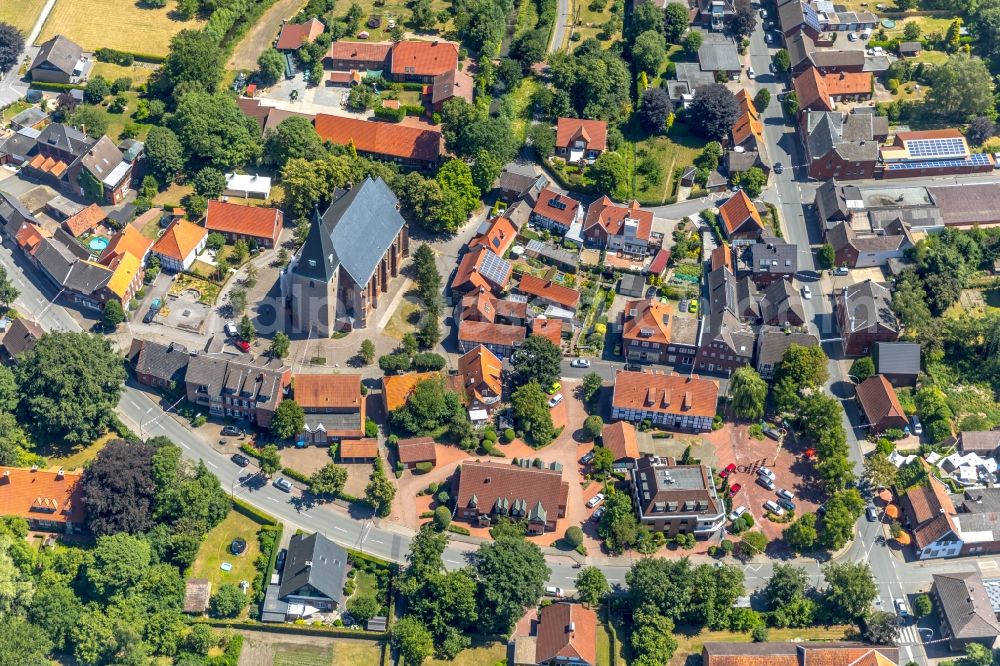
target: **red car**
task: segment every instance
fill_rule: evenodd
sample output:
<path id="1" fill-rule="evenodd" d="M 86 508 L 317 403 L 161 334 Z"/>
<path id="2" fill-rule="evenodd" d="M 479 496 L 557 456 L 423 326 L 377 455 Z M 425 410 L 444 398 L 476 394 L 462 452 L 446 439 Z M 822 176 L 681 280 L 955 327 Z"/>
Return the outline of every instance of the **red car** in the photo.
<path id="1" fill-rule="evenodd" d="M 724 479 L 728 477 L 732 473 L 736 470 L 736 464 L 729 464 L 725 469 L 720 472 L 720 477 Z"/>
<path id="2" fill-rule="evenodd" d="M 737 483 L 730 486 L 729 491 L 730 495 L 734 496 L 739 493 L 742 488 L 740 484 Z"/>
<path id="3" fill-rule="evenodd" d="M 233 344 L 244 353 L 249 353 L 250 349 L 250 344 L 246 341 L 242 340 L 238 340 Z"/>

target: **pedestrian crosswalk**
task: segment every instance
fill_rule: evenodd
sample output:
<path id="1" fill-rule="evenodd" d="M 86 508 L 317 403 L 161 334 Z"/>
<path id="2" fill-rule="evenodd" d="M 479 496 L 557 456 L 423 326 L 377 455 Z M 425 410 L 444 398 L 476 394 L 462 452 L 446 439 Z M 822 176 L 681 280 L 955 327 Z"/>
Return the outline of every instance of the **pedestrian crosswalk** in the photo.
<path id="1" fill-rule="evenodd" d="M 899 631 L 898 642 L 901 645 L 907 645 L 920 644 L 922 641 L 915 625 L 911 624 L 907 624 L 900 627 Z"/>

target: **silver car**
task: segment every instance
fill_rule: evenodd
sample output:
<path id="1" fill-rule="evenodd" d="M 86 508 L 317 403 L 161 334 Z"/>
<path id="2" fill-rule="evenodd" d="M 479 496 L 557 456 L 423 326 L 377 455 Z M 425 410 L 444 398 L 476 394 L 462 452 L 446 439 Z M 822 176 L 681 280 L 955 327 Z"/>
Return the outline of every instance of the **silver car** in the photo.
<path id="1" fill-rule="evenodd" d="M 289 493 L 293 490 L 293 486 L 290 481 L 283 477 L 279 477 L 279 478 L 275 480 L 273 485 L 279 489 L 285 492 Z"/>

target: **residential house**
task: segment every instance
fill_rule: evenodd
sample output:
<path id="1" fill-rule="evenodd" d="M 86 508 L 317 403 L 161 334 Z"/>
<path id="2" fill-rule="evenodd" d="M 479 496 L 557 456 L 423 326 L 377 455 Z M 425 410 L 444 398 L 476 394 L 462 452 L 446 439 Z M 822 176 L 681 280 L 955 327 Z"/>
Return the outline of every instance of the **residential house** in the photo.
<path id="1" fill-rule="evenodd" d="M 866 419 L 869 432 L 876 434 L 880 434 L 890 429 L 902 429 L 908 426 L 908 419 L 890 382 L 883 375 L 873 375 L 856 386 L 856 397 L 860 408 Z"/>
<path id="2" fill-rule="evenodd" d="M 418 463 L 430 463 L 432 466 L 437 464 L 436 447 L 434 440 L 430 437 L 418 437 L 398 440 L 396 445 L 398 456 L 398 461 L 401 462 L 406 469 L 414 469 Z"/>
<path id="3" fill-rule="evenodd" d="M 511 263 L 504 259 L 494 251 L 486 247 L 479 246 L 463 255 L 451 285 L 452 292 L 461 294 L 473 292 L 489 292 L 498 293 L 506 290 L 508 284 L 513 271 Z"/>
<path id="4" fill-rule="evenodd" d="M 995 167 L 993 156 L 989 152 L 972 153 L 964 135 L 958 129 L 948 129 L 900 132 L 896 133 L 891 146 L 880 146 L 879 154 L 883 178 L 906 178 L 942 176 L 977 173 L 992 173 Z"/>
<path id="5" fill-rule="evenodd" d="M 963 544 L 955 518 L 957 513 L 948 493 L 947 487 L 931 473 L 928 477 L 928 483 L 908 490 L 901 500 L 904 527 L 912 533 L 917 556 L 920 560 L 944 557 L 953 557 L 962 553 Z"/>
<path id="6" fill-rule="evenodd" d="M 839 222 L 826 232 L 826 240 L 834 249 L 836 267 L 867 268 L 887 265 L 890 261 L 903 259 L 907 251 L 915 247 L 916 242 L 909 225 L 896 218 L 877 234 L 857 233 L 849 222 Z"/>
<path id="7" fill-rule="evenodd" d="M 0 470 L 0 515 L 22 518 L 28 522 L 29 529 L 53 532 L 77 533 L 85 530 L 86 513 L 80 483 L 82 475 L 79 471 L 67 472 L 60 467 L 57 471 L 3 466 Z"/>
<path id="8" fill-rule="evenodd" d="M 236 103 L 244 115 L 254 120 L 257 124 L 261 135 L 270 130 L 275 130 L 280 123 L 290 117 L 301 117 L 314 124 L 316 115 L 286 110 L 267 105 L 274 101 L 248 97 L 237 97 Z M 227 181 L 227 189 L 222 193 L 231 196 L 262 198 L 268 198 L 271 179 L 255 175 L 249 176 L 233 173 L 225 174 Z M 261 190 L 267 190 L 266 194 L 262 194 Z M 234 189 L 228 188 L 231 183 Z"/>
<path id="9" fill-rule="evenodd" d="M 716 33 L 703 33 L 704 37 L 702 44 L 698 50 L 698 60 L 699 66 L 702 71 L 711 73 L 716 80 L 723 78 L 734 81 L 739 79 L 742 68 L 742 63 L 737 46 L 732 38 Z"/>
<path id="10" fill-rule="evenodd" d="M 816 40 L 803 31 L 786 38 L 785 45 L 789 53 L 791 65 L 791 71 L 793 75 L 797 74 L 811 67 L 818 69 L 821 73 L 860 72 L 869 69 L 866 55 L 863 49 L 841 49 L 834 47 L 832 43 L 824 39 Z"/>
<path id="11" fill-rule="evenodd" d="M 837 223 L 851 220 L 855 213 L 863 212 L 865 208 L 865 201 L 858 186 L 840 184 L 834 179 L 828 179 L 820 185 L 815 194 L 814 205 L 819 216 L 821 222 L 827 230 Z"/>
<path id="12" fill-rule="evenodd" d="M 729 376 L 736 368 L 751 364 L 756 335 L 750 326 L 729 310 L 711 314 L 703 319 L 702 329 L 699 335 L 699 345 L 695 363 L 699 372 L 715 373 Z"/>
<path id="13" fill-rule="evenodd" d="M 101 207 L 95 204 L 91 204 L 78 213 L 68 218 L 62 223 L 62 227 L 72 236 L 77 239 L 94 230 L 108 217 Z"/>
<path id="14" fill-rule="evenodd" d="M 334 611 L 342 608 L 344 600 L 344 588 L 347 578 L 348 556 L 346 550 L 318 532 L 308 535 L 294 534 L 289 543 L 279 583 L 268 585 L 260 619 L 265 622 L 283 622 L 306 618 L 316 613 Z"/>
<path id="15" fill-rule="evenodd" d="M 340 145 L 352 144 L 360 155 L 393 162 L 422 169 L 430 169 L 437 165 L 441 158 L 443 139 L 439 131 L 392 123 L 365 120 L 317 113 L 314 123 L 316 131 L 321 140 Z"/>
<path id="16" fill-rule="evenodd" d="M 92 310 L 101 310 L 106 302 L 113 296 L 108 288 L 115 270 L 96 263 L 90 260 L 90 252 L 59 227 L 51 237 L 39 229 L 26 224 L 16 235 L 17 242 L 28 260 L 50 283 L 57 292 L 59 298 L 76 306 Z M 115 297 L 119 299 L 136 283 L 134 274 L 130 278 L 123 270 L 115 284 Z M 135 265 L 128 265 L 126 269 L 137 269 Z M 121 275 L 126 275 L 126 281 L 122 281 Z M 124 301 L 125 307 L 129 301 Z"/>
<path id="17" fill-rule="evenodd" d="M 701 662 L 703 666 L 810 666 L 817 663 L 826 666 L 896 666 L 899 660 L 900 648 L 874 645 L 859 642 L 798 641 L 794 642 L 727 643 L 707 642 L 703 645 Z"/>
<path id="18" fill-rule="evenodd" d="M 141 384 L 172 392 L 184 385 L 186 371 L 192 355 L 186 347 L 176 342 L 165 344 L 152 340 L 134 338 L 127 357 L 137 381 Z"/>
<path id="19" fill-rule="evenodd" d="M 765 226 L 757 209 L 753 202 L 743 190 L 739 190 L 719 207 L 719 216 L 725 236 L 731 241 L 736 240 L 755 240 L 761 236 Z"/>
<path id="20" fill-rule="evenodd" d="M 275 48 L 282 51 L 296 51 L 304 45 L 315 41 L 325 30 L 325 24 L 316 18 L 312 18 L 304 23 L 284 23 L 275 44 Z"/>
<path id="21" fill-rule="evenodd" d="M 140 264 L 145 265 L 154 244 L 154 240 L 145 236 L 137 225 L 131 223 L 126 225 L 112 236 L 107 246 L 100 255 L 98 262 L 104 265 L 108 265 L 117 258 L 127 253 L 132 254 L 140 260 Z"/>
<path id="22" fill-rule="evenodd" d="M 716 492 L 711 469 L 701 465 L 678 465 L 671 459 L 646 456 L 639 459 L 631 471 L 631 485 L 640 524 L 654 531 L 664 532 L 668 537 L 684 534 L 693 534 L 697 537 L 708 538 L 715 537 L 726 522 L 726 505 Z"/>
<path id="23" fill-rule="evenodd" d="M 523 300 L 498 299 L 483 288 L 476 292 L 472 292 L 462 297 L 455 309 L 454 314 L 455 321 L 474 321 L 523 326 L 527 318 L 527 301 Z"/>
<path id="24" fill-rule="evenodd" d="M 542 279 L 530 274 L 524 273 L 514 291 L 528 296 L 531 302 L 538 304 L 552 306 L 575 312 L 579 304 L 580 298 L 580 292 L 576 290 L 551 281 Z"/>
<path id="25" fill-rule="evenodd" d="M 627 363 L 649 363 L 666 364 L 682 366 L 693 365 L 697 351 L 696 338 L 697 320 L 693 318 L 682 318 L 675 315 L 672 305 L 654 298 L 628 301 L 622 313 L 622 351 Z"/>
<path id="26" fill-rule="evenodd" d="M 731 246 L 724 242 L 711 251 L 709 261 L 711 273 L 723 267 L 732 272 L 736 272 L 736 267 Z"/>
<path id="27" fill-rule="evenodd" d="M 271 248 L 276 247 L 283 224 L 283 214 L 279 209 L 237 204 L 216 200 L 209 200 L 205 217 L 205 227 L 211 233 L 221 233 L 229 243 L 243 241 L 252 249 L 256 247 Z"/>
<path id="28" fill-rule="evenodd" d="M 78 45 L 62 35 L 56 35 L 41 45 L 27 70 L 33 82 L 65 84 L 78 84 L 84 82 L 92 66 L 91 60 L 84 56 L 83 49 Z"/>
<path id="29" fill-rule="evenodd" d="M 13 243 L 17 234 L 23 229 L 34 228 L 41 229 L 39 222 L 30 211 L 25 208 L 15 196 L 0 190 L 0 235 Z"/>
<path id="30" fill-rule="evenodd" d="M 564 321 L 557 318 L 549 318 L 544 315 L 534 318 L 530 325 L 530 332 L 531 336 L 543 337 L 547 339 L 557 347 L 561 347 L 562 335 L 564 328 Z M 572 331 L 572 322 L 566 322 L 570 328 Z"/>
<path id="31" fill-rule="evenodd" d="M 612 403 L 612 418 L 636 422 L 648 419 L 655 425 L 670 429 L 695 432 L 709 432 L 715 415 L 718 396 L 718 383 L 692 375 L 687 376 L 659 373 L 618 371 L 616 375 Z"/>
<path id="32" fill-rule="evenodd" d="M 312 332 L 327 338 L 335 331 L 368 327 L 381 298 L 388 293 L 390 280 L 398 276 L 402 261 L 409 255 L 409 238 L 406 223 L 400 214 L 397 197 L 383 180 L 368 178 L 348 191 L 335 191 L 332 202 L 322 215 L 314 209 L 308 234 L 303 245 L 283 272 L 281 278 L 282 295 L 291 310 L 293 329 L 299 333 Z"/>
<path id="33" fill-rule="evenodd" d="M 535 224 L 551 230 L 557 233 L 567 234 L 574 225 L 579 225 L 581 232 L 584 213 L 582 203 L 566 195 L 558 193 L 546 187 L 540 193 L 537 201 L 532 210 L 531 222 Z"/>
<path id="34" fill-rule="evenodd" d="M 108 204 L 115 205 L 121 203 L 130 189 L 132 181 L 132 164 L 124 159 L 124 155 L 108 137 L 103 136 L 78 159 L 80 167 L 78 171 L 71 167 L 66 173 L 70 174 L 77 173 L 76 181 L 79 185 L 78 189 L 72 187 L 73 182 L 69 181 L 72 190 L 78 191 L 80 195 Z"/>
<path id="35" fill-rule="evenodd" d="M 381 42 L 337 41 L 332 43 L 324 59 L 324 65 L 328 68 L 336 70 L 353 70 L 364 72 L 369 70 L 380 71 L 387 69 L 387 62 L 392 49 L 393 43 L 389 42 Z"/>
<path id="36" fill-rule="evenodd" d="M 460 357 L 457 365 L 458 375 L 461 379 L 466 398 L 466 405 L 469 410 L 486 410 L 489 414 L 499 407 L 503 391 L 502 370 L 502 360 L 484 346 L 479 345 Z"/>
<path id="37" fill-rule="evenodd" d="M 499 216 L 490 221 L 486 229 L 471 240 L 468 245 L 471 250 L 481 247 L 486 248 L 502 258 L 514 243 L 517 235 L 517 230 L 509 219 Z"/>
<path id="38" fill-rule="evenodd" d="M 908 386 L 915 386 L 921 369 L 921 351 L 919 343 L 891 342 L 876 342 L 874 356 L 877 373 L 886 378 L 893 387 Z"/>
<path id="39" fill-rule="evenodd" d="M 964 652 L 971 643 L 978 643 L 992 650 L 1000 647 L 1000 625 L 991 595 L 987 590 L 980 571 L 933 574 L 932 596 L 941 624 L 943 638 L 947 639 L 949 648 L 956 652 Z"/>
<path id="40" fill-rule="evenodd" d="M 630 256 L 645 257 L 651 249 L 650 240 L 653 218 L 651 211 L 641 209 L 638 201 L 633 201 L 627 206 L 617 205 L 606 195 L 589 205 L 583 225 L 583 235 L 586 243 Z"/>
<path id="41" fill-rule="evenodd" d="M 517 326 L 480 321 L 465 320 L 459 323 L 458 344 L 461 353 L 466 354 L 481 345 L 501 359 L 509 358 L 515 350 L 523 344 L 526 337 L 526 330 L 524 326 Z"/>
<path id="42" fill-rule="evenodd" d="M 594 666 L 598 663 L 596 638 L 597 634 L 597 615 L 595 611 L 580 604 L 561 601 L 542 607 L 539 611 L 535 635 L 520 635 L 515 638 L 513 648 L 513 666 L 555 666 L 565 664 L 569 666 Z"/>
<path id="43" fill-rule="evenodd" d="M 771 169 L 763 133 L 763 123 L 749 92 L 742 87 L 736 94 L 740 107 L 740 114 L 730 130 L 728 146 L 724 158 L 726 169 L 729 174 L 742 173 L 753 167 L 760 168 L 765 174 L 769 174 Z"/>
<path id="44" fill-rule="evenodd" d="M 647 283 L 645 278 L 641 275 L 628 273 L 623 275 L 619 281 L 618 288 L 618 294 L 632 298 L 642 298 L 646 291 Z"/>
<path id="45" fill-rule="evenodd" d="M 957 442 L 958 450 L 963 453 L 974 452 L 984 456 L 995 457 L 1000 449 L 1000 431 L 993 430 L 991 431 L 964 431 L 959 433 Z"/>
<path id="46" fill-rule="evenodd" d="M 202 354 L 190 356 L 184 378 L 187 401 L 208 408 L 212 416 L 245 420 L 261 428 L 268 427 L 291 382 L 291 370 L 276 359 L 264 365 L 257 365 L 235 359 Z"/>
<path id="47" fill-rule="evenodd" d="M 627 421 L 615 421 L 617 422 L 603 425 L 601 439 L 601 445 L 611 451 L 613 456 L 613 469 L 617 471 L 629 470 L 634 468 L 640 457 L 635 426 Z"/>
<path id="48" fill-rule="evenodd" d="M 297 373 L 294 377 L 293 397 L 305 413 L 305 428 L 297 437 L 298 442 L 305 444 L 328 445 L 339 442 L 343 439 L 360 439 L 365 436 L 366 402 L 362 393 L 361 374 L 307 374 Z"/>
<path id="49" fill-rule="evenodd" d="M 416 372 L 399 375 L 387 375 L 382 378 L 382 401 L 384 412 L 387 414 L 403 406 L 407 403 L 417 384 L 422 381 L 435 380 L 442 380 L 442 375 L 437 372 Z"/>
<path id="50" fill-rule="evenodd" d="M 603 121 L 559 117 L 557 121 L 555 149 L 556 154 L 571 164 L 592 164 L 607 148 L 607 123 Z"/>
<path id="51" fill-rule="evenodd" d="M 879 156 L 879 144 L 888 135 L 888 127 L 886 118 L 869 113 L 854 112 L 848 113 L 806 110 L 801 125 L 803 143 L 806 148 L 809 177 L 822 180 L 837 178 L 849 180 L 873 179 Z"/>
<path id="52" fill-rule="evenodd" d="M 482 527 L 489 527 L 497 520 L 505 517 L 517 521 L 523 521 L 530 536 L 556 530 L 557 519 L 565 517 L 568 499 L 569 483 L 563 480 L 560 469 L 545 469 L 494 462 L 482 462 L 477 460 L 461 464 L 457 486 L 455 509 L 455 518 Z"/>
<path id="53" fill-rule="evenodd" d="M 748 274 L 757 286 L 763 288 L 777 280 L 790 281 L 798 271 L 798 247 L 774 236 L 762 236 L 757 243 L 737 247 L 735 253 L 736 263 L 734 271 L 738 278 Z"/>
<path id="54" fill-rule="evenodd" d="M 760 320 L 762 324 L 784 328 L 804 326 L 806 320 L 806 315 L 799 292 L 793 285 L 790 280 L 777 280 L 763 290 L 759 304 L 760 312 Z"/>
<path id="55" fill-rule="evenodd" d="M 523 171 L 514 166 L 504 166 L 498 180 L 497 188 L 500 194 L 500 198 L 512 204 L 525 198 L 532 207 L 536 201 L 540 192 L 549 185 L 549 179 L 543 174 L 537 174 L 532 170 Z"/>
<path id="56" fill-rule="evenodd" d="M 18 317 L 11 322 L 0 342 L 0 349 L 3 353 L 5 360 L 9 363 L 15 363 L 20 356 L 33 348 L 36 343 L 44 334 L 44 329 L 37 323 L 30 319 L 23 317 Z"/>
<path id="57" fill-rule="evenodd" d="M 342 440 L 338 449 L 338 459 L 343 463 L 371 463 L 374 459 L 378 457 L 378 440 L 374 438 L 361 438 L 363 439 Z"/>
<path id="58" fill-rule="evenodd" d="M 576 273 L 579 265 L 578 253 L 549 244 L 537 239 L 529 240 L 525 248 L 525 256 L 536 259 L 548 265 L 553 266 L 561 271 L 569 273 Z"/>
<path id="59" fill-rule="evenodd" d="M 772 326 L 762 326 L 758 334 L 755 357 L 755 367 L 760 375 L 767 380 L 773 379 L 779 363 L 781 362 L 787 349 L 794 344 L 802 346 L 819 346 L 819 340 L 812 334 L 791 332 Z"/>
<path id="60" fill-rule="evenodd" d="M 871 72 L 847 72 L 843 71 L 823 74 L 815 67 L 809 67 L 794 77 L 792 81 L 794 90 L 799 101 L 799 108 L 803 110 L 824 111 L 834 111 L 838 102 L 855 102 L 870 99 L 873 91 L 873 77 Z"/>
<path id="61" fill-rule="evenodd" d="M 891 307 L 891 292 L 885 287 L 869 279 L 863 282 L 852 285 L 841 290 L 835 297 L 835 311 L 842 338 L 842 345 L 845 356 L 860 356 L 868 354 L 876 342 L 892 342 L 898 339 L 900 332 L 900 325 Z"/>
<path id="62" fill-rule="evenodd" d="M 111 204 L 121 203 L 128 192 L 132 181 L 132 163 L 126 161 L 120 150 L 105 136 L 95 140 L 67 125 L 59 123 L 50 123 L 38 135 L 14 147 L 15 152 L 27 159 L 22 166 L 27 174 L 55 188 L 102 203 Z"/>
<path id="63" fill-rule="evenodd" d="M 711 85 L 715 83 L 714 73 L 702 69 L 698 62 L 677 62 L 676 67 L 676 80 L 667 82 L 668 95 L 678 108 L 688 108 L 693 101 L 696 91 L 701 87 Z"/>
<path id="64" fill-rule="evenodd" d="M 223 197 L 238 197 L 248 199 L 256 199 L 265 200 L 270 198 L 271 186 L 271 178 L 252 174 L 241 174 L 233 172 L 224 174 L 226 185 L 222 193 Z M 268 116 L 268 121 L 274 120 L 281 111 L 273 109 Z M 313 116 L 306 116 L 309 121 L 313 120 Z M 265 133 L 269 128 L 267 123 L 265 123 Z"/>
<path id="65" fill-rule="evenodd" d="M 152 247 L 152 254 L 158 257 L 163 271 L 170 273 L 189 270 L 197 257 L 205 248 L 208 232 L 205 228 L 181 218 L 170 224 Z"/>
<path id="66" fill-rule="evenodd" d="M 878 25 L 878 18 L 874 13 L 867 11 L 836 11 L 835 7 L 817 0 L 781 0 L 778 4 L 778 20 L 783 35 L 790 36 L 802 31 L 814 38 L 818 38 L 832 32 L 860 32 L 873 30 Z"/>

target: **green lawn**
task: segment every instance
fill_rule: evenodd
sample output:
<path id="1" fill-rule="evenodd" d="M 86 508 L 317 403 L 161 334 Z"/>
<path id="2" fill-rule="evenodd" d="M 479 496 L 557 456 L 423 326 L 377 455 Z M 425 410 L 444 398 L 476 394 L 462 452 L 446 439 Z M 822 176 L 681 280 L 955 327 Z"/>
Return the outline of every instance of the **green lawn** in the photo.
<path id="1" fill-rule="evenodd" d="M 606 623 L 602 622 L 598 625 L 596 637 L 597 666 L 608 666 L 612 663 L 611 658 L 611 636 L 610 629 Z M 624 656 L 622 641 L 615 642 L 616 651 L 615 658 L 615 663 L 620 664 L 627 664 Z"/>
<path id="2" fill-rule="evenodd" d="M 512 123 L 514 133 L 519 143 L 523 142 L 527 134 L 527 130 L 532 118 L 530 107 L 532 99 L 537 91 L 543 86 L 534 76 L 523 79 L 519 87 L 511 93 L 509 97 L 513 106 L 514 116 Z"/>
<path id="3" fill-rule="evenodd" d="M 0 111 L 0 125 L 4 125 L 13 117 L 32 106 L 33 105 L 22 100 L 18 100 L 2 111 Z"/>
<path id="4" fill-rule="evenodd" d="M 670 194 L 674 168 L 690 166 L 705 144 L 704 140 L 691 134 L 683 124 L 676 122 L 666 136 L 654 136 L 638 139 L 635 143 L 635 158 L 633 162 L 631 155 L 627 156 L 631 169 L 638 170 L 644 159 L 652 159 L 661 166 L 662 178 L 659 183 L 653 182 L 641 173 L 635 173 L 633 196 L 643 204 L 652 205 L 662 204 Z M 627 138 L 634 140 L 628 133 Z"/>
<path id="5" fill-rule="evenodd" d="M 302 645 L 289 643 L 278 643 L 273 645 L 274 655 L 273 666 L 329 666 L 332 662 L 334 655 L 333 646 Z"/>
<path id="6" fill-rule="evenodd" d="M 400 340 L 408 333 L 415 333 L 417 329 L 416 325 L 419 319 L 422 308 L 415 296 L 404 296 L 400 301 L 395 311 L 390 318 L 383 331 L 386 335 Z"/>
<path id="7" fill-rule="evenodd" d="M 355 596 L 361 597 L 366 595 L 371 596 L 377 596 L 378 589 L 376 577 L 370 573 L 358 570 L 356 570 L 355 581 Z"/>
<path id="8" fill-rule="evenodd" d="M 910 59 L 911 62 L 920 62 L 934 64 L 934 65 L 943 64 L 949 57 L 947 53 L 941 51 L 923 50 L 915 57 Z"/>
<path id="9" fill-rule="evenodd" d="M 137 108 L 139 94 L 133 90 L 124 93 L 128 100 L 126 110 L 122 113 L 113 113 L 108 110 L 108 106 L 113 100 L 115 96 L 110 96 L 100 105 L 96 107 L 106 119 L 108 126 L 105 132 L 111 140 L 118 140 L 125 125 L 131 123 L 137 125 L 139 129 L 138 139 L 143 140 L 154 125 L 136 122 L 132 116 Z"/>
<path id="10" fill-rule="evenodd" d="M 580 34 L 580 40 L 574 43 L 578 43 L 592 37 L 596 38 L 602 27 L 612 17 L 611 8 L 614 3 L 610 0 L 606 0 L 603 7 L 595 10 L 590 9 L 591 0 L 573 0 L 571 7 L 571 14 L 575 19 L 574 33 Z M 602 47 L 606 48 L 615 40 L 601 40 Z"/>
<path id="11" fill-rule="evenodd" d="M 946 34 L 949 27 L 953 20 L 952 18 L 945 18 L 921 16 L 914 16 L 899 20 L 896 20 L 896 27 L 892 29 L 886 29 L 885 31 L 888 38 L 903 38 L 906 23 L 917 23 L 921 29 L 921 36 L 925 36 L 935 32 Z"/>
<path id="12" fill-rule="evenodd" d="M 444 660 L 430 659 L 423 662 L 425 666 L 494 666 L 499 662 L 505 659 L 507 655 L 507 644 L 503 642 L 474 637 L 472 646 L 458 654 L 454 660 Z"/>
<path id="13" fill-rule="evenodd" d="M 194 563 L 191 568 L 191 578 L 207 578 L 212 584 L 213 593 L 224 583 L 238 584 L 244 580 L 252 583 L 257 573 L 254 562 L 260 552 L 257 534 L 260 528 L 260 524 L 233 509 L 221 523 L 208 533 L 199 550 Z M 229 549 L 232 541 L 238 537 L 247 541 L 247 549 L 243 554 L 238 556 L 232 554 Z M 231 571 L 223 571 L 219 566 L 225 562 L 231 563 L 232 567 Z"/>
<path id="14" fill-rule="evenodd" d="M 109 441 L 118 437 L 117 433 L 109 432 L 92 443 L 82 446 L 62 447 L 57 448 L 53 446 L 39 452 L 46 456 L 46 461 L 50 467 L 61 467 L 67 470 L 73 470 L 81 468 L 98 454 Z"/>
<path id="15" fill-rule="evenodd" d="M 95 62 L 91 73 L 91 77 L 99 75 L 111 82 L 122 77 L 127 77 L 132 79 L 134 87 L 147 82 L 155 71 L 156 66 L 146 63 L 135 63 L 130 66 L 121 66 L 113 63 L 99 62 Z"/>

